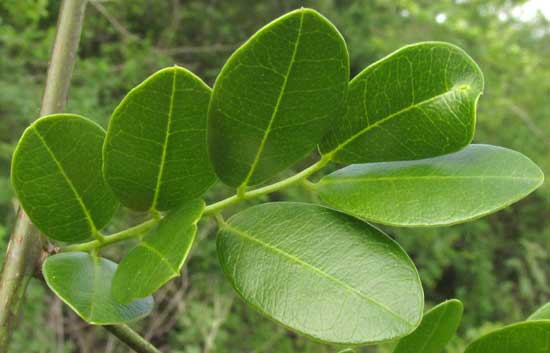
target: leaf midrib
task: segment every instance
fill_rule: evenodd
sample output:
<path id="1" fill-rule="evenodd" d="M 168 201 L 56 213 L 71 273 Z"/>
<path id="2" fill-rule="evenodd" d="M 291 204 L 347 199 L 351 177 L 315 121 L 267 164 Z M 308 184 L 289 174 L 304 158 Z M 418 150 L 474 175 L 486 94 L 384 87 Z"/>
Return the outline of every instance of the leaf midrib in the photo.
<path id="1" fill-rule="evenodd" d="M 411 327 L 415 327 L 415 324 L 410 323 L 385 305 L 373 299 L 364 293 L 339 279 L 321 270 L 297 257 L 282 250 L 270 244 L 253 237 L 245 232 L 226 223 L 222 227 L 240 236 L 245 239 L 256 243 L 275 254 L 282 256 L 302 266 L 306 269 L 316 274 L 321 277 L 333 282 L 341 286 L 348 291 L 368 301 L 402 322 Z"/>
<path id="2" fill-rule="evenodd" d="M 171 126 L 172 124 L 172 119 L 174 104 L 174 100 L 176 89 L 176 82 L 177 72 L 176 68 L 173 68 L 172 89 L 167 117 L 167 121 L 163 146 L 163 150 L 161 156 L 155 189 L 154 195 L 150 209 L 152 211 L 156 211 L 157 204 L 163 177 L 167 152 Z"/>
<path id="3" fill-rule="evenodd" d="M 507 180 L 523 180 L 536 181 L 540 178 L 532 177 L 524 177 L 502 176 L 436 176 L 430 175 L 428 176 L 415 176 L 393 177 L 379 177 L 375 178 L 367 177 L 353 177 L 341 178 L 336 176 L 320 181 L 319 184 L 329 184 L 342 183 L 363 182 L 396 181 L 411 180 L 428 180 L 432 181 L 455 180 L 472 180 L 479 179 L 500 180 L 498 179 Z"/>
<path id="4" fill-rule="evenodd" d="M 172 265 L 168 260 L 159 250 L 155 248 L 151 245 L 144 241 L 138 245 L 140 246 L 147 250 L 151 253 L 157 256 L 157 258 L 161 260 L 161 264 L 162 263 L 171 271 L 173 275 L 177 275 L 179 271 L 176 271 Z"/>
<path id="5" fill-rule="evenodd" d="M 255 157 L 248 173 L 245 179 L 240 186 L 241 188 L 246 187 L 254 172 L 260 159 L 261 154 L 262 154 L 276 117 L 283 97 L 286 90 L 289 75 L 295 62 L 296 55 L 302 33 L 303 21 L 304 15 L 304 11 L 301 11 L 300 21 L 296 41 L 294 44 L 293 52 L 285 75 L 283 81 L 279 95 L 268 125 L 265 131 L 261 142 L 259 146 Z"/>
<path id="6" fill-rule="evenodd" d="M 468 85 L 455 85 L 453 88 L 442 93 L 436 95 L 430 98 L 410 105 L 381 119 L 378 120 L 372 124 L 368 125 L 338 145 L 330 151 L 324 154 L 327 155 L 333 155 L 337 152 L 341 150 L 350 143 L 365 133 L 383 124 L 397 116 L 419 107 L 423 105 L 434 101 L 452 93 L 470 91 L 472 86 Z"/>
<path id="7" fill-rule="evenodd" d="M 96 233 L 97 229 L 93 220 L 81 196 L 78 192 L 74 185 L 66 173 L 63 167 L 57 158 L 55 154 L 50 148 L 43 137 L 35 127 L 33 130 L 39 139 L 54 162 L 70 188 L 79 204 L 89 224 L 92 235 Z"/>

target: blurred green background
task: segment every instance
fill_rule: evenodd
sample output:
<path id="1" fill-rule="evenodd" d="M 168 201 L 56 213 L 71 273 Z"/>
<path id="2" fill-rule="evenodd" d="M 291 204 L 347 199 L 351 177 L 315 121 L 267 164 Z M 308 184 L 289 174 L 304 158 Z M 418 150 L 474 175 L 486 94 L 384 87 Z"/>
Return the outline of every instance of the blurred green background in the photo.
<path id="1" fill-rule="evenodd" d="M 518 150 L 530 157 L 550 176 L 550 21 L 538 8 L 550 16 L 550 1 L 476 0 L 321 0 L 317 1 L 189 0 L 118 0 L 91 2 L 88 9 L 67 111 L 84 115 L 105 126 L 112 111 L 128 90 L 159 68 L 176 64 L 189 68 L 212 84 L 223 63 L 236 47 L 267 22 L 284 13 L 301 6 L 314 7 L 334 22 L 348 42 L 353 76 L 371 63 L 406 44 L 427 40 L 442 40 L 460 45 L 479 63 L 486 77 L 486 92 L 480 100 L 476 141 L 500 145 Z M 538 306 L 550 299 L 550 187 L 547 181 L 534 195 L 504 211 L 469 224 L 437 229 L 386 229 L 404 246 L 419 268 L 429 306 L 453 296 L 465 302 L 465 317 L 458 337 L 453 340 L 448 353 L 462 352 L 464 345 L 481 333 L 524 318 Z M 165 352 L 180 353 L 292 353 L 338 352 L 339 348 L 319 345 L 284 330 L 245 306 L 223 280 L 215 252 L 214 225 L 204 221 L 196 245 L 182 277 L 173 281 L 156 295 L 157 305 L 154 314 L 135 326 Z M 9 164 L 14 145 L 25 127 L 37 117 L 60 1 L 46 0 L 1 0 L 0 5 L 0 251 L 4 253 L 16 206 L 9 183 Z M 128 352 L 99 328 L 90 328 L 65 307 L 40 282 L 32 280 L 11 351 L 28 353 L 97 352 Z M 136 222 L 142 215 L 121 211 L 110 230 Z M 300 188 L 269 196 L 271 200 L 309 198 Z M 226 196 L 231 191 L 217 184 L 207 196 L 212 200 Z M 390 346 L 360 348 L 357 352 L 389 352 Z M 127 249 L 113 248 L 108 255 L 114 259 L 120 258 Z"/>

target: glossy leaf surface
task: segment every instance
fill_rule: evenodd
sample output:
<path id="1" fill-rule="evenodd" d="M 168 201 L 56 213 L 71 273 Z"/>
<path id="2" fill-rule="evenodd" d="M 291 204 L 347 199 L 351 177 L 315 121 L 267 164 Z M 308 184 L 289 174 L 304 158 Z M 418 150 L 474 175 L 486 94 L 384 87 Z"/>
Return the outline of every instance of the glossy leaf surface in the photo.
<path id="1" fill-rule="evenodd" d="M 497 211 L 521 199 L 540 186 L 543 180 L 543 173 L 531 160 L 519 153 L 505 148 L 487 145 L 471 145 L 456 153 L 424 160 L 351 165 L 325 177 L 316 185 L 321 198 L 326 204 L 363 219 L 384 224 L 400 226 L 429 226 L 448 225 L 466 221 Z"/>
<path id="2" fill-rule="evenodd" d="M 105 182 L 101 173 L 102 157 L 101 151 L 105 133 L 100 126 L 83 117 L 70 114 L 60 114 L 41 117 L 26 129 L 17 146 L 12 163 L 12 182 L 20 202 L 34 224 L 48 237 L 65 242 L 76 242 L 89 240 L 95 232 L 107 224 L 118 207 L 118 203 Z"/>
<path id="3" fill-rule="evenodd" d="M 202 80 L 187 70 L 177 66 L 158 71 L 131 91 L 123 100 L 114 112 L 110 122 L 104 148 L 104 173 L 107 181 L 123 204 L 131 209 L 143 211 L 151 209 L 166 211 L 203 194 L 216 179 L 209 161 L 206 140 L 207 113 L 211 90 Z"/>
<path id="4" fill-rule="evenodd" d="M 330 124 L 340 117 L 343 111 L 349 77 L 349 58 L 344 40 L 334 26 L 318 13 L 310 9 L 300 9 L 282 16 L 261 29 L 233 54 L 224 66 L 215 83 L 209 113 L 209 129 L 208 133 L 210 153 L 215 170 L 220 179 L 227 184 L 233 186 L 258 184 L 303 158 L 312 151 L 329 129 Z"/>
<path id="5" fill-rule="evenodd" d="M 86 253 L 74 252 L 72 253 L 62 253 L 48 257 L 43 266 L 43 273 L 48 286 L 58 295 L 60 299 L 73 309 L 81 318 L 90 323 L 102 325 L 123 323 L 135 320 L 147 315 L 153 309 L 153 300 L 151 296 L 128 304 L 120 304 L 111 297 L 111 285 L 117 264 L 107 259 L 92 256 Z"/>
<path id="6" fill-rule="evenodd" d="M 529 321 L 511 325 L 488 334 L 478 339 L 468 346 L 464 353 L 548 353 L 550 349 L 550 320 L 545 321 Z"/>
<path id="7" fill-rule="evenodd" d="M 550 320 L 550 303 L 547 303 L 534 312 L 531 316 L 529 316 L 528 320 Z"/>
<path id="8" fill-rule="evenodd" d="M 378 342 L 401 337 L 413 331 L 422 317 L 423 293 L 420 281 L 414 265 L 399 245 L 377 229 L 359 220 L 327 208 L 309 204 L 280 202 L 264 204 L 250 208 L 232 217 L 220 230 L 217 241 L 218 254 L 224 273 L 240 296 L 249 304 L 267 316 L 289 328 L 321 341 L 345 344 L 360 344 Z"/>
<path id="9" fill-rule="evenodd" d="M 449 341 L 455 334 L 461 321 L 463 312 L 463 304 L 459 301 L 455 299 L 441 303 L 433 308 L 425 314 L 419 327 L 411 334 L 401 339 L 394 350 L 394 353 L 441 353 Z"/>
<path id="10" fill-rule="evenodd" d="M 333 160 L 344 163 L 358 163 L 403 160 L 412 160 L 432 157 L 456 151 L 465 146 L 472 140 L 475 126 L 476 105 L 484 85 L 481 71 L 472 59 L 458 47 L 446 43 L 436 42 L 425 42 L 404 47 L 366 68 L 350 82 L 347 112 L 342 122 L 336 125 L 321 145 L 322 154 L 333 154 Z"/>
<path id="11" fill-rule="evenodd" d="M 117 269 L 113 282 L 113 296 L 118 301 L 127 303 L 135 299 L 145 297 L 153 293 L 172 278 L 179 276 L 181 268 L 192 246 L 197 229 L 196 225 L 204 208 L 204 201 L 196 199 L 186 203 L 170 213 L 160 221 L 158 225 L 149 231 L 142 241 L 124 257 Z"/>

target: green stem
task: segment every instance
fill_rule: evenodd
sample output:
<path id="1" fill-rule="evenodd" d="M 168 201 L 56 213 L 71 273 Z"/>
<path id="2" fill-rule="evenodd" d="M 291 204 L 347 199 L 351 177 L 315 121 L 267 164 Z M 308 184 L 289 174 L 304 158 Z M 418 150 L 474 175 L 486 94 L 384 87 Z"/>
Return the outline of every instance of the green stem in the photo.
<path id="1" fill-rule="evenodd" d="M 97 240 L 97 239 L 89 242 L 78 244 L 70 245 L 61 249 L 61 251 L 66 252 L 85 251 L 89 251 L 109 245 L 114 243 L 141 236 L 153 227 L 159 221 L 156 219 L 151 219 L 140 224 L 111 235 L 103 236 L 101 241 Z"/>
<path id="2" fill-rule="evenodd" d="M 299 173 L 281 181 L 263 187 L 248 191 L 242 191 L 230 197 L 205 207 L 203 214 L 205 216 L 219 215 L 219 212 L 227 207 L 245 200 L 251 199 L 283 189 L 299 182 L 303 182 L 307 178 L 327 165 L 331 159 L 331 155 L 326 155 L 317 162 Z M 112 235 L 103 236 L 101 240 L 97 239 L 86 243 L 72 245 L 62 248 L 61 251 L 66 252 L 85 251 L 89 251 L 116 243 L 125 240 L 141 236 L 160 220 L 160 218 L 154 218 L 143 223 Z"/>
<path id="3" fill-rule="evenodd" d="M 312 182 L 307 179 L 304 179 L 301 181 L 303 186 L 309 191 L 311 192 L 315 190 L 315 183 Z"/>
<path id="4" fill-rule="evenodd" d="M 217 224 L 219 228 L 224 228 L 222 227 L 226 224 L 224 219 L 222 215 L 219 213 L 215 213 L 217 214 L 214 214 L 215 219 Z"/>
<path id="5" fill-rule="evenodd" d="M 104 240 L 105 236 L 100 232 L 96 230 L 93 234 L 93 236 L 96 240 L 96 241 L 100 243 L 104 243 Z"/>
<path id="6" fill-rule="evenodd" d="M 203 215 L 212 215 L 217 213 L 229 206 L 241 202 L 241 201 L 250 199 L 277 191 L 290 186 L 307 178 L 324 167 L 330 162 L 332 155 L 325 155 L 317 162 L 299 173 L 281 181 L 256 189 L 242 192 L 220 201 L 205 207 Z"/>
<path id="7" fill-rule="evenodd" d="M 23 210 L 19 208 L 17 220 L 10 238 L 0 280 L 0 353 L 4 353 L 8 351 L 10 339 L 26 289 L 29 280 L 40 261 L 42 249 L 44 242 L 43 238 Z M 61 112 L 64 110 L 81 32 L 87 0 L 66 0 L 61 4 L 57 29 L 48 70 L 44 94 L 41 105 L 40 115 L 44 115 Z"/>
<path id="8" fill-rule="evenodd" d="M 108 332 L 115 336 L 130 348 L 139 353 L 162 353 L 156 348 L 149 342 L 142 337 L 136 332 L 126 325 L 117 325 L 115 326 L 103 326 Z"/>

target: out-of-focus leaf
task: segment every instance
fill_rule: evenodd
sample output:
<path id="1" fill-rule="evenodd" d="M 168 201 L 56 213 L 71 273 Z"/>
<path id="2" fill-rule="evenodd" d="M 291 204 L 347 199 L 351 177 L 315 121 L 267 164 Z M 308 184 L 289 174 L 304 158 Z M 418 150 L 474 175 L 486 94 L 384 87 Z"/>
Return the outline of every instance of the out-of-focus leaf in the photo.
<path id="1" fill-rule="evenodd" d="M 528 320 L 550 320 L 550 303 L 547 303 L 534 312 L 533 314 L 529 316 Z"/>
<path id="2" fill-rule="evenodd" d="M 8 178 L 0 177 L 0 204 L 7 203 L 9 202 L 12 196 L 12 191 L 10 183 Z"/>
<path id="3" fill-rule="evenodd" d="M 147 315 L 153 309 L 153 298 L 149 297 L 126 304 L 120 304 L 111 297 L 111 285 L 117 264 L 107 259 L 92 256 L 86 253 L 74 252 L 76 253 L 62 253 L 48 257 L 43 266 L 44 277 L 49 287 L 70 307 L 83 319 L 91 324 L 105 325 L 125 323 L 138 319 Z"/>
<path id="4" fill-rule="evenodd" d="M 393 352 L 394 353 L 441 353 L 449 341 L 455 334 L 461 322 L 463 311 L 463 305 L 459 300 L 453 299 L 444 302 L 434 307 L 424 315 L 420 325 L 413 333 L 400 340 Z"/>

